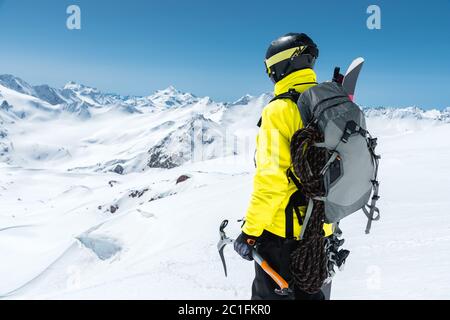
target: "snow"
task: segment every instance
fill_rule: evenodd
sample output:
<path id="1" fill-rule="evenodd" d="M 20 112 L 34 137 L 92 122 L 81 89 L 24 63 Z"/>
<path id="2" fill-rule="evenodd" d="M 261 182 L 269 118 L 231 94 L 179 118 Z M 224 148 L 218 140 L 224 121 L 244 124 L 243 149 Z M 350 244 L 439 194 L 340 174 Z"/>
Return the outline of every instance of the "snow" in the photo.
<path id="1" fill-rule="evenodd" d="M 223 219 L 231 220 L 227 232 L 232 237 L 238 236 L 240 225 L 237 221 L 245 214 L 252 188 L 255 127 L 263 107 L 270 99 L 270 95 L 246 96 L 231 105 L 181 92 L 172 87 L 147 97 L 121 97 L 71 82 L 63 89 L 46 88 L 45 92 L 58 93 L 66 102 L 54 105 L 38 97 L 16 91 L 0 83 L 0 106 L 6 101 L 9 107 L 0 108 L 0 144 L 11 146 L 0 158 L 0 298 L 13 299 L 249 299 L 254 265 L 239 258 L 230 247 L 225 250 L 230 277 L 225 278 L 217 251 L 218 227 Z M 341 224 L 346 240 L 345 247 L 352 251 L 345 270 L 337 274 L 333 286 L 333 298 L 338 299 L 448 299 L 450 290 L 450 227 L 448 190 L 450 185 L 450 139 L 449 110 L 424 111 L 418 108 L 365 108 L 370 132 L 379 138 L 381 194 L 380 207 L 383 220 L 374 224 L 371 235 L 364 235 L 366 218 L 359 213 L 345 219 Z M 148 166 L 156 146 L 163 157 L 183 153 L 172 169 Z M 191 158 L 187 134 L 194 129 L 195 143 L 203 152 Z M 84 104 L 91 117 L 82 117 L 76 109 L 67 108 L 74 103 Z M 112 172 L 118 164 L 124 168 L 123 175 Z M 190 179 L 177 184 L 177 178 L 186 174 Z"/>

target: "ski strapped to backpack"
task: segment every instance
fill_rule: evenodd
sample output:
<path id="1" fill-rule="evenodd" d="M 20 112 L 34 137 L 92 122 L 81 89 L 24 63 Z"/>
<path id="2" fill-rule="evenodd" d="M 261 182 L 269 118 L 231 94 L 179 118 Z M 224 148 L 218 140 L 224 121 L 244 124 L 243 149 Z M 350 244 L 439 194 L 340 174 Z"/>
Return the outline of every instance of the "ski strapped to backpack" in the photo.
<path id="1" fill-rule="evenodd" d="M 370 233 L 372 222 L 380 219 L 380 212 L 376 205 L 379 198 L 379 183 L 377 179 L 380 156 L 375 153 L 377 139 L 372 137 L 367 130 L 364 113 L 351 99 L 340 83 L 332 82 L 326 82 L 313 87 L 301 94 L 293 90 L 272 99 L 289 99 L 295 102 L 298 106 L 303 123 L 307 124 L 306 127 L 314 127 L 324 135 L 324 141 L 313 146 L 327 149 L 328 159 L 321 172 L 325 192 L 325 196 L 319 196 L 309 199 L 305 217 L 301 220 L 303 224 L 301 239 L 304 234 L 310 215 L 313 210 L 312 200 L 319 200 L 324 202 L 326 223 L 336 223 L 356 211 L 363 210 L 368 219 L 366 234 Z M 301 190 L 302 184 L 290 169 L 287 176 Z M 287 232 L 292 230 L 288 222 L 292 216 L 292 210 L 286 210 L 287 217 Z M 289 217 L 287 211 L 291 211 Z"/>

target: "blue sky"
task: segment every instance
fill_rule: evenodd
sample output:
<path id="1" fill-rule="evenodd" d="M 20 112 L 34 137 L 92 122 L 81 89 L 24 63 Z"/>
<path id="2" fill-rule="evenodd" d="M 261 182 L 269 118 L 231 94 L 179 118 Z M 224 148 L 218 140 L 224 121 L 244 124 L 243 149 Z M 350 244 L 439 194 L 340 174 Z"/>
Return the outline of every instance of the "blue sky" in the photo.
<path id="1" fill-rule="evenodd" d="M 334 65 L 345 67 L 357 56 L 364 56 L 367 62 L 358 88 L 357 99 L 360 104 L 374 106 L 384 105 L 397 106 L 416 105 L 425 108 L 441 108 L 450 106 L 450 43 L 448 34 L 450 30 L 450 0 L 418 1 L 382 1 L 370 0 L 324 1 L 200 0 L 166 0 L 162 1 L 130 0 L 125 1 L 89 0 L 0 0 L 0 73 L 12 73 L 34 84 L 46 83 L 59 87 L 72 80 L 94 86 L 106 91 L 127 94 L 146 95 L 172 84 L 181 90 L 223 101 L 232 101 L 247 93 L 255 95 L 272 90 L 272 84 L 264 73 L 263 62 L 265 52 L 271 40 L 287 32 L 306 32 L 319 44 L 321 56 L 316 66 L 320 81 L 330 78 Z M 66 27 L 66 8 L 72 4 L 80 5 L 82 12 L 82 31 L 69 31 Z M 371 4 L 380 5 L 382 15 L 382 30 L 368 30 L 366 26 L 366 9 Z"/>

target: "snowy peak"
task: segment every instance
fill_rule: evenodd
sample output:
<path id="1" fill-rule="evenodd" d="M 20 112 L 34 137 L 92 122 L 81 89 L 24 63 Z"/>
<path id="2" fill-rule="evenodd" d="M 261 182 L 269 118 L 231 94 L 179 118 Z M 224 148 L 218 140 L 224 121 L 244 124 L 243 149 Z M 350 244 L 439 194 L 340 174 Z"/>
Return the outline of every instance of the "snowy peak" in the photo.
<path id="1" fill-rule="evenodd" d="M 245 95 L 234 102 L 230 104 L 230 106 L 241 105 L 248 105 L 254 98 L 254 97 L 248 94 Z"/>
<path id="2" fill-rule="evenodd" d="M 178 95 L 183 94 L 182 92 L 178 90 L 173 86 L 170 86 L 163 90 L 158 90 L 155 92 L 161 95 Z"/>
<path id="3" fill-rule="evenodd" d="M 64 86 L 62 93 L 65 97 L 73 102 L 78 102 L 82 101 L 94 107 L 115 106 L 121 106 L 127 103 L 128 97 L 124 97 L 115 94 L 105 93 L 96 88 L 81 84 L 71 81 Z"/>
<path id="4" fill-rule="evenodd" d="M 70 81 L 62 88 L 66 90 L 80 91 L 84 86 L 73 81 Z"/>
<path id="5" fill-rule="evenodd" d="M 173 107 L 178 107 L 192 104 L 198 102 L 198 98 L 190 93 L 185 93 L 178 90 L 174 86 L 170 86 L 163 90 L 158 90 L 152 95 L 147 98 L 155 104 L 160 107 L 170 108 Z"/>
<path id="6" fill-rule="evenodd" d="M 41 85 L 37 86 L 34 86 L 34 96 L 39 98 L 51 104 L 52 105 L 57 105 L 62 104 L 67 102 L 67 99 L 64 98 L 60 90 L 51 87 L 47 85 Z"/>
<path id="7" fill-rule="evenodd" d="M 0 84 L 4 87 L 19 93 L 32 97 L 37 98 L 52 105 L 57 105 L 62 104 L 68 102 L 62 95 L 60 90 L 53 88 L 48 85 L 43 85 L 33 86 L 28 83 L 20 78 L 15 76 L 5 74 L 7 75 L 0 75 Z"/>
<path id="8" fill-rule="evenodd" d="M 100 92 L 98 89 L 81 84 L 79 84 L 73 81 L 70 81 L 65 85 L 63 89 L 65 90 L 69 90 L 83 94 L 88 95 L 95 94 L 99 94 Z"/>
<path id="9" fill-rule="evenodd" d="M 389 119 L 395 119 L 428 120 L 437 121 L 441 122 L 450 123 L 450 107 L 443 110 L 435 110 L 437 109 L 426 110 L 416 107 L 397 108 L 381 107 L 374 108 L 364 107 L 363 110 L 365 112 L 366 116 L 370 118 L 375 117 L 379 117 Z"/>
<path id="10" fill-rule="evenodd" d="M 273 94 L 269 93 L 265 93 L 258 96 L 252 96 L 254 95 L 247 94 L 243 96 L 237 100 L 231 103 L 230 103 L 226 105 L 230 107 L 239 106 L 248 106 L 256 104 L 260 105 L 263 107 L 268 104 L 273 97 Z"/>
<path id="11" fill-rule="evenodd" d="M 33 87 L 25 81 L 20 78 L 17 77 L 9 74 L 3 74 L 5 75 L 0 75 L 0 85 L 20 93 L 28 95 L 34 96 L 35 93 Z"/>
<path id="12" fill-rule="evenodd" d="M 151 168 L 164 168 L 168 169 L 176 167 L 192 161 L 203 161 L 236 154 L 233 143 L 235 139 L 230 139 L 226 134 L 226 130 L 216 122 L 206 118 L 201 114 L 193 114 L 186 122 L 171 131 L 161 139 L 159 143 L 154 146 L 148 151 L 149 157 L 147 166 Z"/>

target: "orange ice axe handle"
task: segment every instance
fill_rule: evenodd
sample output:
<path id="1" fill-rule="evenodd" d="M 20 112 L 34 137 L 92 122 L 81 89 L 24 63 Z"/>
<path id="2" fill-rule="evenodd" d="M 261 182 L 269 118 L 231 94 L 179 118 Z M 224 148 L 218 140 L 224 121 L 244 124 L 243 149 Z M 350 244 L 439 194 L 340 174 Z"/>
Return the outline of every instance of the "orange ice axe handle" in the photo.
<path id="1" fill-rule="evenodd" d="M 280 288 L 275 290 L 276 294 L 283 296 L 287 296 L 291 294 L 292 290 L 290 289 L 288 284 L 261 256 L 254 248 L 252 254 L 254 259 L 261 267 L 274 281 Z M 225 219 L 221 224 L 219 229 L 220 233 L 220 240 L 217 245 L 218 250 L 223 266 L 225 272 L 225 276 L 227 276 L 227 270 L 226 263 L 224 255 L 224 250 L 227 244 L 233 244 L 235 240 L 227 237 L 225 231 L 229 221 Z"/>
<path id="2" fill-rule="evenodd" d="M 292 291 L 289 287 L 289 285 L 284 278 L 277 273 L 257 252 L 255 248 L 253 251 L 253 257 L 254 259 L 258 264 L 274 281 L 279 287 L 280 288 L 275 290 L 276 294 L 277 294 L 281 296 L 286 296 L 291 295 Z"/>

